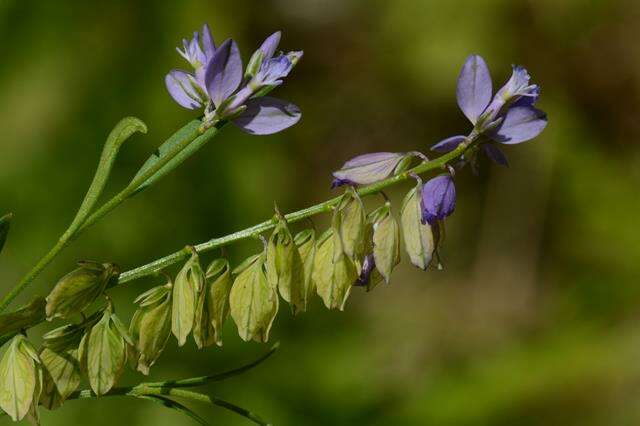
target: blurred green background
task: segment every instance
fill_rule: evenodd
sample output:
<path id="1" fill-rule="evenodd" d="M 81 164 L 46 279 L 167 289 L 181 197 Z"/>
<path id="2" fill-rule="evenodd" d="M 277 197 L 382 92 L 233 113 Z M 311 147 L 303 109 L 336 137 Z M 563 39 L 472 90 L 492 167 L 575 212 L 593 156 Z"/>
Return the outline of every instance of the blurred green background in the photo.
<path id="1" fill-rule="evenodd" d="M 196 114 L 178 107 L 165 92 L 163 78 L 169 68 L 186 66 L 173 49 L 181 38 L 208 21 L 217 41 L 234 36 L 246 59 L 267 34 L 283 28 L 283 50 L 303 49 L 306 55 L 277 95 L 299 104 L 304 114 L 300 125 L 271 137 L 251 137 L 231 127 L 158 185 L 120 207 L 63 253 L 20 300 L 45 292 L 81 258 L 118 262 L 126 270 L 185 246 L 243 228 L 271 216 L 274 199 L 284 212 L 301 208 L 329 197 L 330 172 L 354 155 L 379 150 L 423 150 L 446 136 L 467 132 L 469 126 L 455 104 L 455 85 L 459 68 L 470 52 L 486 57 L 497 87 L 510 75 L 510 63 L 524 64 L 544 90 L 539 106 L 549 113 L 549 127 L 537 140 L 507 149 L 512 168 L 502 170 L 485 162 L 478 178 L 466 170 L 457 177 L 458 209 L 449 220 L 444 251 L 445 270 L 422 273 L 403 260 L 390 286 L 380 286 L 369 294 L 354 290 L 344 313 L 326 311 L 317 298 L 309 313 L 294 319 L 282 308 L 271 338 L 282 343 L 280 353 L 254 371 L 211 387 L 211 392 L 250 409 L 278 425 L 640 425 L 640 194 L 639 102 L 640 88 L 640 3 L 635 0 L 489 0 L 443 1 L 392 0 L 154 1 L 65 2 L 0 0 L 0 213 L 15 212 L 10 238 L 0 260 L 0 290 L 7 291 L 52 244 L 71 219 L 91 178 L 106 135 L 121 117 L 133 114 L 149 124 L 148 136 L 136 136 L 124 146 L 110 185 L 111 192 L 122 187 L 159 143 Z M 42 413 L 45 425 L 190 425 L 194 422 L 148 402 L 106 398 L 99 401 L 71 401 L 58 411 Z M 196 351 L 193 342 L 178 350 L 173 340 L 150 377 L 154 380 L 199 375 L 236 366 L 264 352 L 268 346 L 241 342 L 231 321 L 227 323 L 224 348 Z M 159 281 L 150 278 L 113 291 L 120 315 L 129 318 L 134 296 Z M 220 409 L 192 405 L 214 424 L 247 425 L 247 420 Z M 234 263 L 259 249 L 259 242 L 248 241 L 227 249 Z M 408 185 L 389 191 L 397 207 Z M 133 385 L 144 377 L 130 372 L 122 381 Z"/>

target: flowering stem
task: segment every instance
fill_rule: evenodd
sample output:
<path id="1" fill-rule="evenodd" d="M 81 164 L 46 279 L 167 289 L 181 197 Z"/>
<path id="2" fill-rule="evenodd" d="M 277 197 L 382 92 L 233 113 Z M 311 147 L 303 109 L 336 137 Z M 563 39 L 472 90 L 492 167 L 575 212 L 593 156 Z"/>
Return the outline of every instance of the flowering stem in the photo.
<path id="1" fill-rule="evenodd" d="M 178 165 L 185 157 L 184 152 L 191 143 L 198 139 L 201 145 L 216 135 L 222 125 L 209 129 L 201 135 L 198 125 L 181 138 L 159 157 L 154 164 L 138 175 L 121 191 L 92 214 L 85 219 L 80 224 L 75 220 L 54 245 L 19 282 L 16 286 L 4 296 L 0 302 L 0 312 L 4 311 L 7 307 L 51 262 L 66 246 L 80 235 L 89 227 L 136 193 L 145 188 L 148 181 L 165 172 L 172 161 L 178 160 Z"/>
<path id="2" fill-rule="evenodd" d="M 409 170 L 376 183 L 360 188 L 357 193 L 361 196 L 365 196 L 377 193 L 388 187 L 407 180 L 413 174 L 419 174 L 446 167 L 448 163 L 460 157 L 472 143 L 476 141 L 478 136 L 473 132 L 467 139 L 452 151 L 430 161 L 424 162 Z M 121 284 L 150 275 L 156 274 L 160 270 L 185 259 L 192 254 L 190 248 L 183 249 L 121 274 L 117 283 Z M 274 228 L 278 221 L 275 217 L 271 219 L 237 232 L 192 246 L 199 253 L 207 252 L 256 235 Z M 338 196 L 326 201 L 292 213 L 285 215 L 285 219 L 290 223 L 297 222 L 315 215 L 331 211 L 342 197 Z"/>

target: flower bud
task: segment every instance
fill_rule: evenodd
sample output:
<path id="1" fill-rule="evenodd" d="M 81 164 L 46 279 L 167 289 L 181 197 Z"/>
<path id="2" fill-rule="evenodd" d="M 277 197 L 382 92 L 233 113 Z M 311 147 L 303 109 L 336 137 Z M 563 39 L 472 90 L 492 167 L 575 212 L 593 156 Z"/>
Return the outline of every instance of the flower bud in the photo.
<path id="1" fill-rule="evenodd" d="M 410 191 L 403 200 L 401 211 L 401 223 L 405 244 L 405 248 L 413 264 L 421 269 L 426 270 L 431 263 L 433 256 L 437 249 L 439 232 L 437 226 L 432 226 L 428 224 L 423 224 L 420 204 L 421 182 L 419 182 L 417 186 Z"/>
<path id="2" fill-rule="evenodd" d="M 191 257 L 177 275 L 173 289 L 172 322 L 172 331 L 178 342 L 179 346 L 184 345 L 189 334 L 192 330 L 194 322 L 197 297 L 203 285 L 204 278 L 204 274 L 200 265 L 198 254 L 194 251 Z"/>
<path id="3" fill-rule="evenodd" d="M 380 273 L 387 283 L 389 283 L 392 270 L 400 262 L 400 245 L 399 228 L 397 223 L 390 211 L 390 205 L 384 205 L 373 224 L 373 254 L 376 268 Z"/>
<path id="4" fill-rule="evenodd" d="M 298 250 L 303 267 L 303 283 L 301 287 L 302 311 L 306 311 L 312 296 L 315 292 L 314 283 L 312 279 L 312 275 L 316 249 L 315 232 L 312 228 L 302 231 L 295 236 L 294 241 Z"/>
<path id="5" fill-rule="evenodd" d="M 343 250 L 341 240 L 334 228 L 331 228 L 322 235 L 318 241 L 313 271 L 313 278 L 318 294 L 323 300 L 326 307 L 330 309 L 338 309 L 343 310 L 352 286 L 356 280 L 358 275 L 357 269 L 353 261 Z"/>
<path id="6" fill-rule="evenodd" d="M 353 260 L 362 255 L 364 244 L 365 224 L 366 218 L 363 204 L 357 193 L 353 188 L 349 188 L 342 197 L 335 210 L 332 221 L 332 227 L 334 230 L 334 237 L 339 239 L 339 244 L 334 246 L 335 254 L 335 261 L 343 253 Z"/>
<path id="7" fill-rule="evenodd" d="M 48 320 L 58 317 L 63 318 L 67 318 L 82 311 L 93 302 L 103 293 L 110 281 L 118 279 L 119 271 L 116 265 L 108 263 L 102 264 L 91 262 L 78 262 L 79 267 L 59 280 L 55 287 L 47 297 L 46 314 Z"/>
<path id="8" fill-rule="evenodd" d="M 40 396 L 42 374 L 40 364 L 40 360 L 34 348 L 24 335 L 17 334 L 10 342 L 0 362 L 0 408 L 15 421 L 21 420 L 36 406 Z"/>
<path id="9" fill-rule="evenodd" d="M 411 160 L 412 154 L 403 153 L 381 152 L 365 154 L 355 157 L 344 164 L 341 169 L 333 173 L 335 179 L 333 186 L 340 186 L 345 184 L 360 185 L 370 184 L 385 179 L 395 173 L 399 164 L 405 160 Z"/>
<path id="10" fill-rule="evenodd" d="M 231 290 L 229 299 L 231 315 L 237 326 L 239 335 L 243 340 L 248 341 L 252 339 L 259 342 L 268 342 L 269 333 L 278 309 L 278 298 L 275 289 L 268 283 L 264 268 L 264 254 L 254 258 L 253 262 L 247 265 L 236 277 Z"/>
<path id="11" fill-rule="evenodd" d="M 298 312 L 304 310 L 303 295 L 304 275 L 303 266 L 299 251 L 289 230 L 284 220 L 281 220 L 276 227 L 268 242 L 266 253 L 266 271 L 268 280 L 271 286 L 278 289 L 283 299 L 291 304 L 291 308 L 294 315 Z"/>
<path id="12" fill-rule="evenodd" d="M 452 214 L 455 209 L 456 199 L 456 192 L 452 177 L 448 174 L 443 174 L 431 179 L 425 183 L 421 190 L 421 217 L 422 223 L 427 223 L 433 226 L 438 220 L 442 220 Z"/>

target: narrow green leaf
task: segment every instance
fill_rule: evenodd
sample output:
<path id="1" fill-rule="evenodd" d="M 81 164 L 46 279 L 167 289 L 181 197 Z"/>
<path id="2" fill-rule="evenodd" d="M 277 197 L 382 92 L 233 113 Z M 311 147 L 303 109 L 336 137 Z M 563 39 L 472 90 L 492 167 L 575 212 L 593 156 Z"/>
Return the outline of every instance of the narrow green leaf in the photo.
<path id="1" fill-rule="evenodd" d="M 240 337 L 246 341 L 253 339 L 259 342 L 268 342 L 269 333 L 278 309 L 278 298 L 276 292 L 268 282 L 264 270 L 264 257 L 261 256 L 237 276 L 230 293 L 230 313 L 237 326 Z"/>
<path id="2" fill-rule="evenodd" d="M 202 425 L 208 425 L 209 423 L 192 410 L 182 404 L 178 402 L 163 396 L 159 395 L 138 395 L 137 398 L 142 399 L 148 400 L 155 403 L 159 404 L 167 408 L 174 410 L 191 418 L 197 422 Z"/>
<path id="3" fill-rule="evenodd" d="M 10 227 L 11 221 L 13 217 L 13 213 L 9 213 L 4 215 L 5 216 L 0 217 L 0 253 L 1 253 L 7 238 Z"/>

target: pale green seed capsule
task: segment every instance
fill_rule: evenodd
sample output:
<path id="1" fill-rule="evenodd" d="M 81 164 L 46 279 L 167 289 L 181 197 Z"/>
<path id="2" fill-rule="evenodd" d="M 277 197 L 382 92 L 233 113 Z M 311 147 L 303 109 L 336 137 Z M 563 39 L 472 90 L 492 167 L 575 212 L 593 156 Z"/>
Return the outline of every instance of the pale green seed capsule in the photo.
<path id="1" fill-rule="evenodd" d="M 312 296 L 315 292 L 314 282 L 312 276 L 314 262 L 316 251 L 315 231 L 311 229 L 303 230 L 295 236 L 294 241 L 298 249 L 303 267 L 303 282 L 301 294 L 302 298 L 302 311 L 306 311 L 310 302 Z"/>
<path id="2" fill-rule="evenodd" d="M 386 205 L 380 217 L 376 219 L 373 225 L 373 252 L 376 268 L 380 273 L 386 282 L 389 283 L 392 270 L 400 261 L 400 242 L 399 227 L 390 210 L 390 206 Z"/>
<path id="3" fill-rule="evenodd" d="M 41 351 L 40 356 L 44 372 L 43 391 L 39 402 L 48 409 L 53 409 L 57 408 L 79 387 L 81 379 L 77 348 L 69 348 L 66 350 L 55 351 L 49 348 L 45 348 Z"/>
<path id="4" fill-rule="evenodd" d="M 294 315 L 304 309 L 303 295 L 304 273 L 302 260 L 293 238 L 285 222 L 281 221 L 276 227 L 268 243 L 266 253 L 266 271 L 268 280 L 272 287 L 278 289 L 282 298 L 290 304 Z"/>
<path id="5" fill-rule="evenodd" d="M 207 307 L 211 330 L 208 332 L 213 336 L 213 340 L 218 346 L 222 346 L 222 332 L 224 324 L 229 314 L 229 295 L 231 290 L 232 282 L 229 264 L 226 259 L 216 259 L 208 266 L 205 276 L 205 280 L 208 286 L 208 290 Z"/>
<path id="6" fill-rule="evenodd" d="M 100 264 L 92 262 L 79 262 L 80 267 L 71 272 L 59 280 L 55 287 L 47 297 L 46 314 L 48 320 L 58 317 L 63 318 L 67 318 L 82 311 L 92 303 L 103 293 L 110 281 L 117 280 L 119 273 L 118 268 L 113 264 Z"/>
<path id="7" fill-rule="evenodd" d="M 0 362 L 0 408 L 15 421 L 21 420 L 28 414 L 35 397 L 37 402 L 39 396 L 41 374 L 39 367 L 40 361 L 34 348 L 23 335 L 19 334 L 12 338 Z"/>
<path id="8" fill-rule="evenodd" d="M 178 274 L 175 280 L 173 291 L 172 320 L 172 331 L 177 340 L 179 346 L 183 346 L 192 330 L 194 324 L 197 296 L 203 286 L 204 274 L 200 265 L 198 255 L 194 252 L 191 257 Z"/>
<path id="9" fill-rule="evenodd" d="M 340 249 L 340 239 L 336 235 L 332 228 L 322 235 L 318 241 L 313 271 L 313 277 L 318 295 L 322 298 L 326 307 L 330 309 L 338 309 L 343 310 L 351 290 L 353 284 L 357 278 L 358 272 L 354 262 L 345 252 Z"/>
<path id="10" fill-rule="evenodd" d="M 332 223 L 336 236 L 340 239 L 341 247 L 335 247 L 334 259 L 338 260 L 342 253 L 355 260 L 363 256 L 366 218 L 364 207 L 362 202 L 356 191 L 350 186 L 338 204 L 334 212 Z"/>
<path id="11" fill-rule="evenodd" d="M 140 315 L 137 345 L 138 356 L 137 370 L 148 376 L 150 367 L 155 363 L 162 353 L 168 341 L 171 334 L 171 310 L 172 306 L 171 293 L 168 289 L 163 300 L 158 302 L 157 304 L 145 307 L 142 315 Z"/>
<path id="12" fill-rule="evenodd" d="M 434 236 L 433 228 L 427 224 L 422 224 L 419 195 L 420 184 L 409 192 L 403 201 L 401 211 L 401 224 L 406 250 L 412 263 L 420 269 L 426 270 L 430 265 L 437 246 L 437 240 Z"/>
<path id="13" fill-rule="evenodd" d="M 230 313 L 237 326 L 240 337 L 245 341 L 254 340 L 260 342 L 268 341 L 269 333 L 277 313 L 279 301 L 276 292 L 268 283 L 264 269 L 265 256 L 259 256 L 254 262 L 246 267 L 235 279 L 230 294 Z"/>
<path id="14" fill-rule="evenodd" d="M 81 342 L 79 356 L 81 356 L 81 363 L 86 370 L 91 388 L 97 396 L 104 395 L 113 387 L 122 373 L 126 358 L 125 353 L 125 343 L 128 339 L 122 333 L 122 326 L 117 324 L 119 320 L 115 319 L 109 306 L 104 312 L 102 317 L 83 338 L 84 342 Z"/>

